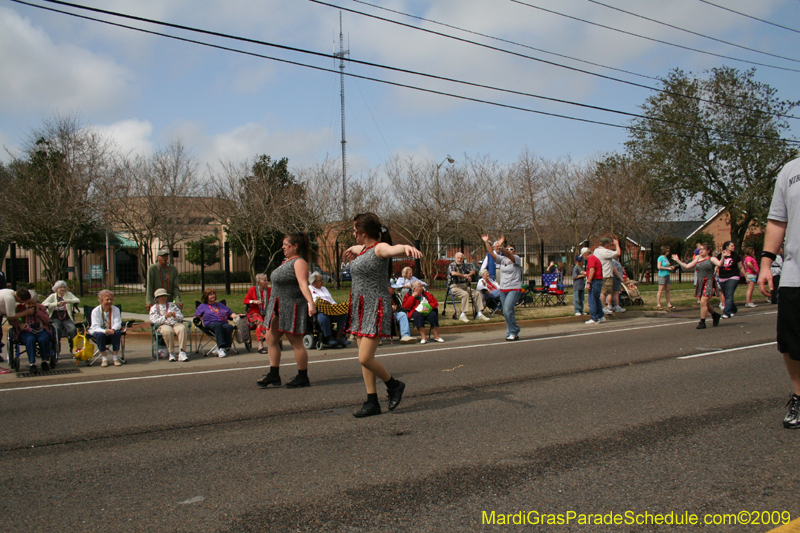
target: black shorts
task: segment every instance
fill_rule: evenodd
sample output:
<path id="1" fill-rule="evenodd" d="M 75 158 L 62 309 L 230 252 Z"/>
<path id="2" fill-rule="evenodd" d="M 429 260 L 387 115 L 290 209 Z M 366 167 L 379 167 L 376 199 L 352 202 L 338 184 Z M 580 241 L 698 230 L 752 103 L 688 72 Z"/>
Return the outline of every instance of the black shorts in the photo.
<path id="1" fill-rule="evenodd" d="M 778 301 L 777 336 L 778 350 L 782 353 L 788 353 L 791 359 L 796 361 L 800 361 L 800 287 L 780 287 Z"/>

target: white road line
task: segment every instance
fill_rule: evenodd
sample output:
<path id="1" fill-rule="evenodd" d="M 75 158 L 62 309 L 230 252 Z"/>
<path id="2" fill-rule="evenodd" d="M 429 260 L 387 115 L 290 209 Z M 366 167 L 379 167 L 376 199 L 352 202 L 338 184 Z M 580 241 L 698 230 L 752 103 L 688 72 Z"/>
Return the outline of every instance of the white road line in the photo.
<path id="1" fill-rule="evenodd" d="M 712 351 L 691 355 L 677 357 L 677 359 L 688 359 L 707 356 L 712 355 L 716 355 L 724 353 L 763 347 L 776 345 L 778 343 L 774 340 L 773 342 L 760 344 L 728 349 L 719 349 Z"/>
<path id="2" fill-rule="evenodd" d="M 102 379 L 69 383 L 46 384 L 11 388 L 0 388 L 0 393 L 16 391 L 62 387 L 157 379 L 194 376 L 208 374 L 256 370 L 269 368 L 269 364 L 249 367 L 186 372 L 151 376 L 141 376 L 124 378 Z M 585 336 L 589 336 L 676 326 L 690 324 L 694 324 L 695 320 L 624 328 L 604 329 L 555 336 L 526 339 L 521 339 L 513 344 L 541 342 Z M 405 351 L 381 354 L 376 354 L 376 358 L 446 351 L 495 346 L 506 346 L 508 341 L 443 347 L 420 350 Z M 309 364 L 333 363 L 358 360 L 358 356 L 318 360 L 309 360 Z M 705 354 L 679 357 L 681 359 L 723 353 L 719 350 Z M 740 318 L 768 314 L 776 314 L 777 310 L 764 313 L 750 313 Z M 767 344 L 734 349 L 724 351 L 731 351 L 775 344 L 774 342 Z M 602 328 L 602 325 L 586 325 L 587 328 Z M 296 363 L 281 364 L 282 367 L 295 366 Z"/>

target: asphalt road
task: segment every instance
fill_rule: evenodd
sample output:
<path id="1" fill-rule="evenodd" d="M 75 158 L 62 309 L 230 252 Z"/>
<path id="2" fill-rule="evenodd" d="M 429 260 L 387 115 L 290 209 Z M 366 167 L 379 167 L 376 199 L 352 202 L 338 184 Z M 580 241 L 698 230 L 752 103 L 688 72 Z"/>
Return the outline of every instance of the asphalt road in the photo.
<path id="1" fill-rule="evenodd" d="M 594 327 L 573 321 L 523 329 L 521 342 L 503 343 L 501 331 L 451 333 L 443 345 L 381 347 L 382 362 L 408 387 L 398 410 L 363 420 L 349 415 L 365 398 L 355 349 L 311 353 L 310 389 L 260 389 L 254 384 L 263 371 L 264 355 L 186 363 L 159 363 L 66 377 L 0 381 L 0 488 L 0 531 L 585 531 L 770 531 L 775 525 L 711 525 L 579 524 L 578 514 L 641 521 L 647 513 L 723 520 L 716 515 L 769 511 L 777 522 L 800 516 L 800 481 L 794 459 L 800 433 L 783 429 L 781 422 L 790 390 L 783 363 L 774 343 L 775 309 L 764 305 L 706 330 L 695 330 L 697 310 L 665 317 L 622 317 Z M 536 519 L 539 512 L 575 516 L 566 525 L 500 525 L 499 520 Z M 292 353 L 286 353 L 282 375 L 285 383 L 295 374 Z"/>

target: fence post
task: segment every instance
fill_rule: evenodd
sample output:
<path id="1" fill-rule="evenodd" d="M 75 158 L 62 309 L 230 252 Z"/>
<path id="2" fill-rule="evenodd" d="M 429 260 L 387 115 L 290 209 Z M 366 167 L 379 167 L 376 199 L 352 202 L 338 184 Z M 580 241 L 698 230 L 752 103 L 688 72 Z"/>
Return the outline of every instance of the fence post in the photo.
<path id="1" fill-rule="evenodd" d="M 78 259 L 76 267 L 77 267 L 79 282 L 79 296 L 82 298 L 84 295 L 83 272 L 83 255 L 80 249 L 78 249 L 77 252 Z"/>
<path id="2" fill-rule="evenodd" d="M 463 255 L 464 251 L 464 242 L 463 237 L 460 241 L 460 251 Z"/>
<path id="3" fill-rule="evenodd" d="M 12 290 L 16 290 L 16 243 L 11 242 L 9 246 L 10 254 L 8 266 L 9 273 L 8 280 L 9 285 Z"/>
<path id="4" fill-rule="evenodd" d="M 205 258 L 204 253 L 204 244 L 202 239 L 200 239 L 199 245 L 201 262 L 200 265 L 201 293 L 205 291 L 205 279 L 204 258 Z"/>
<path id="5" fill-rule="evenodd" d="M 335 242 L 335 257 L 336 289 L 341 289 L 341 265 L 339 245 L 339 241 L 337 239 Z"/>
<path id="6" fill-rule="evenodd" d="M 544 241 L 542 238 L 540 241 L 540 275 L 543 275 L 545 271 L 544 272 L 545 266 L 544 268 L 545 260 Z"/>
<path id="7" fill-rule="evenodd" d="M 651 241 L 650 250 L 651 254 L 650 259 L 651 282 L 658 283 L 657 275 L 658 271 L 656 268 L 656 257 L 654 254 L 654 242 Z"/>
<path id="8" fill-rule="evenodd" d="M 224 244 L 224 258 L 225 280 L 225 287 L 226 295 L 231 295 L 230 282 L 230 261 L 229 256 L 230 250 L 228 240 Z"/>
<path id="9" fill-rule="evenodd" d="M 422 276 L 421 265 L 421 261 L 418 257 L 415 260 L 415 268 L 417 276 Z M 421 249 L 420 239 L 415 239 L 414 244 L 415 248 Z M 437 273 L 438 275 L 438 261 L 434 261 L 434 268 L 437 269 L 434 275 L 434 280 Z"/>

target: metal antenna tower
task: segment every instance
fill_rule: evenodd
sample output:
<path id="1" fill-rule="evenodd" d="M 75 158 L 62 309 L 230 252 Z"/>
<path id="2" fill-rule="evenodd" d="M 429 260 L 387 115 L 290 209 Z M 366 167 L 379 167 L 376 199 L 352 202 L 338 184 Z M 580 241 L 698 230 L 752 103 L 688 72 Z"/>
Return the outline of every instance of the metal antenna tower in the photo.
<path id="1" fill-rule="evenodd" d="M 347 204 L 346 171 L 346 147 L 345 124 L 345 103 L 344 80 L 344 67 L 345 69 L 344 57 L 349 54 L 349 50 L 343 50 L 342 15 L 340 10 L 340 45 L 339 52 L 334 52 L 334 57 L 339 58 L 341 105 L 341 122 L 342 138 L 341 142 L 342 148 L 342 184 L 343 196 L 342 200 L 343 218 L 344 222 L 348 219 Z"/>

